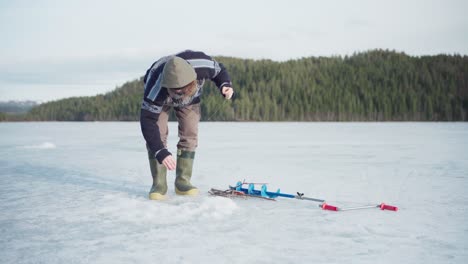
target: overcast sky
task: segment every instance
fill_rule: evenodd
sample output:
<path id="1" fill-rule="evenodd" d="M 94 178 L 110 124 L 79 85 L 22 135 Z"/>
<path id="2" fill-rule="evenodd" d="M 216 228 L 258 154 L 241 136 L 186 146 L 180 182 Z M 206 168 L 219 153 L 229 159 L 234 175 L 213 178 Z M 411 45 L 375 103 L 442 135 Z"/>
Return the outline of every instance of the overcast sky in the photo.
<path id="1" fill-rule="evenodd" d="M 74 96 L 94 95 L 112 90 L 126 82 L 142 76 L 148 67 L 159 57 L 186 49 L 201 50 L 210 55 L 220 55 L 244 58 L 284 60 L 310 56 L 345 55 L 377 48 L 401 51 L 410 55 L 457 54 L 468 55 L 468 0 L 341 0 L 288 0 L 269 1 L 243 0 L 228 1 L 216 0 L 180 1 L 136 0 L 121 1 L 117 0 L 29 0 L 0 0 L 0 101 L 15 100 L 34 100 L 45 101 Z"/>

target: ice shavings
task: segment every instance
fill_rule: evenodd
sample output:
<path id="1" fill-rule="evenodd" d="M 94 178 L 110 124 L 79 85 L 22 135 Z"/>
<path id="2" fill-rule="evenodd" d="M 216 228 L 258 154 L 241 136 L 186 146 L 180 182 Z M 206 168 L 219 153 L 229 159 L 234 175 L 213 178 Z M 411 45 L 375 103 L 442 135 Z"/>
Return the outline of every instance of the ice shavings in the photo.
<path id="1" fill-rule="evenodd" d="M 57 146 L 53 143 L 49 142 L 45 142 L 38 144 L 34 145 L 22 146 L 22 148 L 27 149 L 55 149 L 56 147 Z"/>
<path id="2" fill-rule="evenodd" d="M 238 207 L 232 200 L 218 197 L 200 197 L 196 199 L 187 199 L 187 197 L 169 197 L 173 200 L 159 201 L 151 201 L 146 199 L 146 197 L 130 197 L 126 194 L 108 194 L 100 201 L 101 207 L 97 209 L 97 213 L 103 217 L 125 222 L 138 223 L 149 223 L 157 225 L 173 225 L 196 221 L 199 219 L 208 219 L 219 220 L 232 214 Z"/>

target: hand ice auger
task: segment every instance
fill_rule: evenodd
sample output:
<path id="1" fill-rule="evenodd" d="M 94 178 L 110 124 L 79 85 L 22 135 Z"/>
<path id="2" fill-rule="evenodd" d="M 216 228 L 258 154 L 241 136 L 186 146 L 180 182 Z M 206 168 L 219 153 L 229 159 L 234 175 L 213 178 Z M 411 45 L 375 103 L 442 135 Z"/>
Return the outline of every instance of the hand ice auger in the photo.
<path id="1" fill-rule="evenodd" d="M 368 205 L 355 207 L 339 207 L 327 204 L 324 199 L 320 199 L 307 197 L 302 193 L 297 192 L 296 196 L 293 194 L 281 193 L 279 188 L 276 192 L 271 192 L 267 190 L 267 185 L 263 183 L 260 190 L 255 190 L 255 183 L 247 183 L 238 181 L 235 186 L 228 186 L 232 190 L 242 192 L 246 194 L 272 199 L 278 197 L 293 198 L 301 200 L 305 200 L 317 202 L 322 203 L 318 206 L 324 210 L 335 211 L 347 211 L 354 210 L 375 208 L 379 208 L 382 210 L 398 211 L 398 207 L 390 205 L 384 203 L 372 205 Z M 243 185 L 248 185 L 248 188 L 243 188 Z"/>

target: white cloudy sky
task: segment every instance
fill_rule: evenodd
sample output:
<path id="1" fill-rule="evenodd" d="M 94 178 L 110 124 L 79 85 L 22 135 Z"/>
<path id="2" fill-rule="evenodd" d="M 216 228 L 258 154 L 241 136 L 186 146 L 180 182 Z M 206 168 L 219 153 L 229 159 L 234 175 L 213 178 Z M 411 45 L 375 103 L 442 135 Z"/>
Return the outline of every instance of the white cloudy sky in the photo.
<path id="1" fill-rule="evenodd" d="M 187 49 L 201 50 L 211 55 L 220 55 L 246 58 L 284 60 L 308 56 L 344 55 L 377 48 L 401 51 L 411 55 L 454 54 L 468 55 L 468 0 L 326 0 L 238 0 L 234 1 L 210 0 L 185 1 L 169 0 L 68 0 L 18 0 L 12 1 L 0 0 L 0 101 L 13 100 L 34 100 L 45 101 L 72 96 L 94 95 L 112 90 L 125 82 L 140 77 L 157 57 Z"/>

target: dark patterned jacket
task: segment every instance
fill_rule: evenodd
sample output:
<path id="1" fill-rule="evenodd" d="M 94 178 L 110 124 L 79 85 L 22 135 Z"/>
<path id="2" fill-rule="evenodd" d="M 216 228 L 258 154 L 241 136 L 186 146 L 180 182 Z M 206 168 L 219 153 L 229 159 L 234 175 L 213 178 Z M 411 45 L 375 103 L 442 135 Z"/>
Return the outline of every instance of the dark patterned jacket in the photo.
<path id="1" fill-rule="evenodd" d="M 199 51 L 186 50 L 177 54 L 164 57 L 156 61 L 152 65 L 147 71 L 144 78 L 144 88 L 145 88 L 140 117 L 141 130 L 152 155 L 161 163 L 171 153 L 165 148 L 161 139 L 157 121 L 162 110 L 163 106 L 183 107 L 189 105 L 199 103 L 203 85 L 205 80 L 209 79 L 213 81 L 220 90 L 226 86 L 232 87 L 231 81 L 228 73 L 223 65 L 204 53 Z M 177 56 L 186 60 L 194 69 L 197 75 L 197 80 L 198 88 L 196 92 L 189 102 L 185 106 L 172 101 L 168 94 L 167 89 L 161 86 L 162 73 L 165 63 L 173 56 Z"/>

